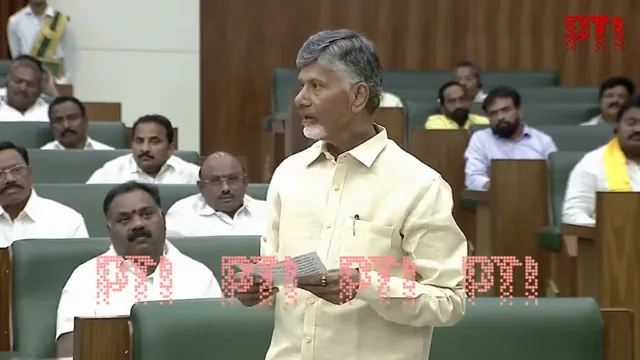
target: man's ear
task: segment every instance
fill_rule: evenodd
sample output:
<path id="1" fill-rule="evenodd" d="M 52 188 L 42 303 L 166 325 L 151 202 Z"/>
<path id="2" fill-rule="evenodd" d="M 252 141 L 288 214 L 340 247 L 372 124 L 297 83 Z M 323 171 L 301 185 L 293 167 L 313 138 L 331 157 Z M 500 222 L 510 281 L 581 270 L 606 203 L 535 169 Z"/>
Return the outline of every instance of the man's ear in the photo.
<path id="1" fill-rule="evenodd" d="M 363 82 L 360 82 L 355 85 L 350 95 L 351 107 L 351 112 L 356 113 L 361 112 L 365 107 L 367 103 L 369 98 L 370 90 L 367 84 Z"/>

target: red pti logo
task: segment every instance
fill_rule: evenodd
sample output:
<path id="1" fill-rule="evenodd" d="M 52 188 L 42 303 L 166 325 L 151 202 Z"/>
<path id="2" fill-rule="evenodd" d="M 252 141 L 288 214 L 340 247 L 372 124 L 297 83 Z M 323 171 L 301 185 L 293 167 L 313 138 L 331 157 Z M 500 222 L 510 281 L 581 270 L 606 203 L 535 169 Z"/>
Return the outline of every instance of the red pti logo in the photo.
<path id="1" fill-rule="evenodd" d="M 407 298 L 405 303 L 415 304 L 415 263 L 408 257 L 404 257 L 401 264 L 395 258 L 388 256 L 347 256 L 340 258 L 340 298 L 345 298 L 357 288 L 361 291 L 370 287 L 373 283 L 369 273 L 374 267 L 379 275 L 377 281 L 378 303 L 390 303 L 390 279 L 393 268 L 401 268 L 403 276 L 403 296 Z M 265 280 L 262 286 L 262 298 L 270 304 L 272 292 L 271 283 L 274 277 L 273 267 L 278 263 L 275 256 L 265 257 L 256 256 L 252 257 L 235 256 L 235 257 L 222 257 L 222 274 L 221 285 L 223 298 L 233 298 L 235 293 L 245 291 L 254 283 L 250 275 L 237 283 L 234 279 L 234 266 L 240 266 L 246 273 L 252 273 L 254 264 L 258 264 L 259 268 L 257 275 Z M 281 263 L 285 263 L 284 284 L 287 298 L 283 304 L 287 304 L 289 300 L 294 304 L 297 304 L 296 292 L 297 284 L 296 277 L 298 272 L 297 265 L 289 256 Z M 362 275 L 358 284 L 351 280 L 349 276 L 353 268 L 358 268 Z"/>
<path id="2" fill-rule="evenodd" d="M 109 300 L 113 292 L 122 292 L 129 284 L 129 279 L 128 272 L 131 268 L 136 274 L 135 288 L 134 289 L 136 303 L 146 298 L 147 290 L 147 269 L 155 265 L 155 261 L 150 256 L 125 256 L 124 259 L 119 256 L 98 256 L 97 261 L 96 305 L 102 304 L 109 305 Z M 156 270 L 158 273 L 162 298 L 172 304 L 172 299 L 173 278 L 172 263 L 165 257 L 163 257 L 158 265 Z"/>
<path id="3" fill-rule="evenodd" d="M 494 267 L 498 265 L 499 275 L 501 304 L 505 304 L 507 298 L 512 298 L 514 267 L 524 266 L 526 295 L 537 306 L 538 284 L 538 263 L 531 257 L 527 256 L 523 263 L 514 256 L 470 256 L 464 258 L 463 267 L 465 277 L 463 285 L 469 302 L 473 306 L 476 293 L 487 293 L 495 285 Z M 415 286 L 416 268 L 412 258 L 404 257 L 401 264 L 391 256 L 349 256 L 340 258 L 340 281 L 341 297 L 345 297 L 358 287 L 361 292 L 373 285 L 369 272 L 375 269 L 378 275 L 377 284 L 379 303 L 389 303 L 391 273 L 394 268 L 401 268 L 403 283 L 403 295 L 406 304 L 415 304 Z M 287 256 L 284 262 L 278 263 L 276 256 L 265 257 L 261 256 L 222 256 L 221 261 L 221 286 L 223 298 L 233 298 L 236 291 L 240 292 L 245 291 L 252 285 L 252 278 L 248 277 L 238 282 L 234 280 L 235 266 L 240 266 L 242 270 L 260 276 L 265 280 L 262 291 L 263 300 L 271 301 L 272 289 L 270 284 L 274 278 L 274 270 L 278 264 L 284 263 L 283 278 L 288 301 L 296 302 L 296 278 L 298 271 L 296 262 Z M 97 267 L 96 299 L 97 305 L 110 303 L 109 299 L 114 292 L 123 292 L 129 285 L 129 270 L 136 274 L 134 283 L 135 303 L 147 298 L 147 269 L 156 262 L 148 256 L 126 256 L 124 260 L 119 256 L 98 256 Z M 171 262 L 163 257 L 157 267 L 161 297 L 172 304 L 173 271 Z M 358 268 L 363 275 L 358 283 L 353 282 L 349 275 L 353 268 Z M 476 265 L 480 265 L 479 284 L 476 280 Z M 258 275 L 253 269 L 254 264 L 258 266 Z"/>
<path id="4" fill-rule="evenodd" d="M 592 37 L 590 29 L 593 22 L 596 34 L 593 37 L 595 41 L 595 53 L 604 50 L 606 39 L 606 24 L 613 23 L 613 51 L 624 51 L 624 21 L 619 16 L 615 15 L 612 19 L 605 15 L 569 15 L 565 17 L 565 47 L 566 51 L 576 51 L 576 46 L 577 42 L 584 42 Z"/>
<path id="5" fill-rule="evenodd" d="M 532 305 L 537 305 L 538 301 L 536 297 L 538 294 L 538 263 L 530 256 L 525 257 L 524 264 L 514 256 L 470 256 L 465 258 L 465 288 L 468 300 L 473 305 L 476 293 L 486 293 L 494 286 L 495 282 L 494 270 L 496 265 L 499 269 L 499 275 L 498 279 L 500 283 L 499 291 L 502 305 L 506 302 L 506 298 L 512 298 L 514 274 L 514 268 L 519 267 L 524 265 L 525 273 L 525 296 L 534 301 Z M 476 284 L 476 265 L 480 264 L 480 282 Z M 525 301 L 525 305 L 529 306 L 529 301 Z M 509 300 L 509 305 L 514 304 Z"/>

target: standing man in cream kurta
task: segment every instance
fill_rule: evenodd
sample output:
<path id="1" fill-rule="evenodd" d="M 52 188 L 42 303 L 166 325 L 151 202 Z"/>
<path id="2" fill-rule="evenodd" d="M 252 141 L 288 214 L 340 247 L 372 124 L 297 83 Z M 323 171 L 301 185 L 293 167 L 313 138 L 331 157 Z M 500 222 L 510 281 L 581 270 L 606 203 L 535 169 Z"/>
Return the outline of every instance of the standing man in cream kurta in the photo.
<path id="1" fill-rule="evenodd" d="M 38 59 L 53 76 L 58 84 L 68 84 L 72 82 L 74 47 L 69 22 L 69 17 L 48 5 L 46 0 L 29 0 L 29 4 L 25 7 L 12 15 L 9 19 L 7 29 L 8 41 L 12 58 L 16 58 L 21 55 L 30 55 Z"/>
<path id="2" fill-rule="evenodd" d="M 263 255 L 276 255 L 279 259 L 316 251 L 329 270 L 326 274 L 298 279 L 296 293 L 297 303 L 287 299 L 287 291 L 281 290 L 274 295 L 275 327 L 266 360 L 427 360 L 434 326 L 453 326 L 464 315 L 463 259 L 467 254 L 466 239 L 451 215 L 453 203 L 451 188 L 438 173 L 403 150 L 389 138 L 385 129 L 373 123 L 373 115 L 379 104 L 382 91 L 380 61 L 374 45 L 362 35 L 349 30 L 319 32 L 306 41 L 297 57 L 301 90 L 294 101 L 302 117 L 305 137 L 319 141 L 307 149 L 284 160 L 274 173 L 268 192 L 268 228 L 262 240 Z M 387 295 L 378 280 L 384 278 L 380 268 L 354 265 L 347 275 L 340 273 L 340 259 L 347 256 L 394 257 L 400 264 L 405 257 L 412 260 L 416 268 L 415 275 L 406 278 L 400 267 L 392 268 Z M 253 279 L 253 286 L 235 296 L 246 306 L 268 306 L 257 291 L 264 279 L 238 272 L 236 281 Z M 360 286 L 341 299 L 340 276 L 347 276 Z M 406 283 L 413 283 L 415 290 L 409 291 Z"/>

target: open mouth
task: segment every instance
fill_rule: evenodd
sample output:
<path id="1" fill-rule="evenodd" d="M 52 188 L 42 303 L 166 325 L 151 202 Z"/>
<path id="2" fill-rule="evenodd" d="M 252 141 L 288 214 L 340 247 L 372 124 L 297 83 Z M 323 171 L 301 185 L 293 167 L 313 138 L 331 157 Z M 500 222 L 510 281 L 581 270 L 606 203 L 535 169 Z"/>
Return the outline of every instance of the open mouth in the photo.
<path id="1" fill-rule="evenodd" d="M 302 119 L 302 123 L 305 124 L 312 124 L 317 122 L 316 119 L 316 118 L 309 116 L 303 116 Z"/>

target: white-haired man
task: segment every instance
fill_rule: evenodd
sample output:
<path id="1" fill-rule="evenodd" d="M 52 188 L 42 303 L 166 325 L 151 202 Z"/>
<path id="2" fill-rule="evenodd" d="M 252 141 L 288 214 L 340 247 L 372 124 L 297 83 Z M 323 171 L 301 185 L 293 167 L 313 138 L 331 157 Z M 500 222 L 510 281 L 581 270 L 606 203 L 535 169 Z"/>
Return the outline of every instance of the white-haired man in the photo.
<path id="1" fill-rule="evenodd" d="M 315 251 L 329 270 L 325 274 L 297 278 L 296 303 L 287 300 L 287 290 L 274 294 L 275 326 L 266 360 L 384 359 L 405 360 L 427 359 L 433 327 L 454 325 L 464 314 L 463 275 L 463 257 L 467 255 L 466 239 L 452 217 L 452 190 L 438 173 L 407 153 L 388 137 L 385 128 L 373 123 L 373 114 L 379 106 L 382 91 L 380 59 L 372 42 L 353 30 L 322 31 L 307 40 L 299 51 L 297 59 L 301 89 L 294 101 L 301 115 L 306 137 L 318 141 L 307 149 L 284 160 L 274 173 L 267 197 L 269 227 L 263 239 L 263 252 L 281 259 Z M 264 279 L 256 276 L 252 288 L 235 295 L 248 307 L 262 303 L 259 288 Z M 372 266 L 373 259 L 391 259 L 399 265 L 382 270 L 383 265 Z M 403 264 L 409 259 L 414 269 L 403 274 Z M 347 264 L 347 256 L 358 261 Z M 349 289 L 344 285 L 347 281 L 355 285 Z M 239 272 L 237 281 L 248 275 Z"/>

